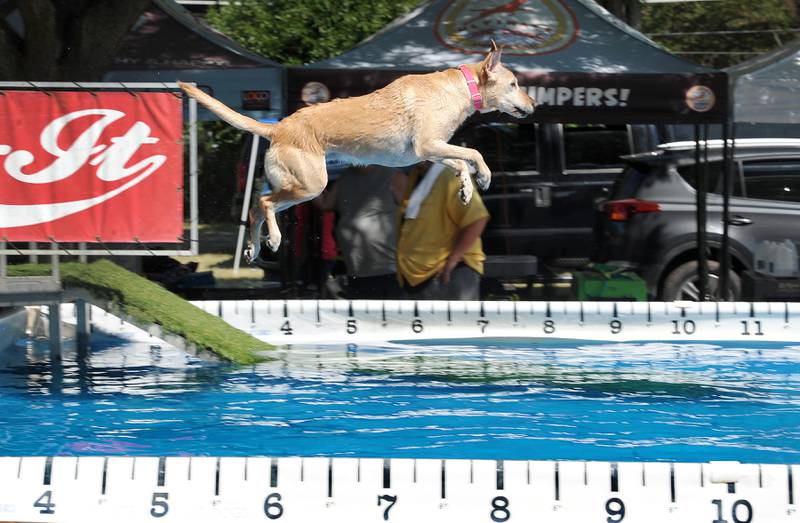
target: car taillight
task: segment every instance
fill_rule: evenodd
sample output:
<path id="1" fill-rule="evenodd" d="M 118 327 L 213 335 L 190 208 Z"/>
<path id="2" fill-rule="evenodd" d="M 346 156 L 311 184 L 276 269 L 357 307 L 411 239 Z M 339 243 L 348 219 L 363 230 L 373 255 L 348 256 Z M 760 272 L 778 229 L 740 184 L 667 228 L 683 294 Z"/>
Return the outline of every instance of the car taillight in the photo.
<path id="1" fill-rule="evenodd" d="M 609 220 L 614 221 L 627 221 L 635 214 L 641 213 L 660 212 L 660 207 L 657 202 L 634 199 L 617 200 L 609 201 L 604 204 L 605 213 Z"/>

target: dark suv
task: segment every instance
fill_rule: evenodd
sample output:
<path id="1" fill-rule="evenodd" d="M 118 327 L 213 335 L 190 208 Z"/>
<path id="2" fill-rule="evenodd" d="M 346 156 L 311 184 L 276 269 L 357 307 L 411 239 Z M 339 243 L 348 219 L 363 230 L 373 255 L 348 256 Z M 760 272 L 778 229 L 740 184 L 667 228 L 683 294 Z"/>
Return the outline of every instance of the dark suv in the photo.
<path id="1" fill-rule="evenodd" d="M 661 141 L 662 133 L 653 125 L 545 124 L 521 123 L 517 121 L 482 121 L 478 119 L 466 123 L 449 142 L 479 150 L 493 173 L 490 189 L 481 195 L 492 217 L 482 237 L 484 249 L 488 255 L 535 255 L 544 265 L 579 266 L 589 261 L 595 222 L 594 210 L 598 201 L 607 198 L 614 182 L 623 171 L 624 163 L 621 156 L 654 149 Z"/>
<path id="2" fill-rule="evenodd" d="M 635 267 L 646 281 L 650 295 L 666 301 L 697 298 L 696 225 L 695 189 L 696 182 L 694 141 L 663 144 L 654 152 L 625 156 L 626 166 L 622 175 L 615 183 L 610 198 L 597 207 L 599 217 L 596 231 L 597 261 L 618 262 Z M 732 176 L 733 190 L 730 205 L 729 235 L 732 265 L 727 299 L 741 297 L 741 271 L 752 269 L 755 249 L 760 241 L 800 241 L 800 139 L 747 139 L 736 141 Z M 719 251 L 722 233 L 722 140 L 710 140 L 708 152 L 708 208 L 707 229 L 709 250 L 710 290 L 715 291 L 719 270 Z"/>

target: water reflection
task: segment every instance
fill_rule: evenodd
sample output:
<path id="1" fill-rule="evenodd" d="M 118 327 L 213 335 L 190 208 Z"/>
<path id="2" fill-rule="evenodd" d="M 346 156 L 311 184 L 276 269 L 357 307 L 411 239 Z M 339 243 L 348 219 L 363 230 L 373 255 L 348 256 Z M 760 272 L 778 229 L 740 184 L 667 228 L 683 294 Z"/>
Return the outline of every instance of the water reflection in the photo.
<path id="1" fill-rule="evenodd" d="M 42 340 L 22 340 L 15 346 L 0 352 L 0 393 L 21 393 L 35 395 L 51 395 L 158 394 L 199 389 L 224 379 L 225 365 L 208 363 L 192 357 L 172 346 L 141 343 L 132 343 L 125 339 L 104 335 L 94 335 L 91 353 L 84 357 L 80 356 L 74 342 L 64 341 L 61 361 L 52 361 L 48 344 Z"/>
<path id="2" fill-rule="evenodd" d="M 280 348 L 274 361 L 245 367 L 200 361 L 172 347 L 96 337 L 90 355 L 79 359 L 73 347 L 66 346 L 61 364 L 50 363 L 47 344 L 23 343 L 0 356 L 0 455 L 58 454 L 195 455 L 304 455 L 534 459 L 685 460 L 732 459 L 768 462 L 796 461 L 800 451 L 800 347 L 764 344 L 757 346 L 649 343 L 635 344 L 571 344 L 565 341 L 536 343 L 526 340 L 335 346 L 289 346 Z"/>

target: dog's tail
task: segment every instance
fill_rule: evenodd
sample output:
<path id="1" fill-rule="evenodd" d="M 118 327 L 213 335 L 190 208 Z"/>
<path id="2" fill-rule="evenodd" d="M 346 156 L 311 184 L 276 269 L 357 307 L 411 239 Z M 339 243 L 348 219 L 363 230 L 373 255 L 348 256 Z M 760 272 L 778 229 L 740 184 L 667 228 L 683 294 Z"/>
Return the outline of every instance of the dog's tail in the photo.
<path id="1" fill-rule="evenodd" d="M 177 80 L 178 86 L 188 95 L 196 100 L 220 118 L 231 125 L 239 129 L 253 133 L 268 139 L 272 138 L 274 124 L 263 123 L 239 113 L 192 85 Z"/>

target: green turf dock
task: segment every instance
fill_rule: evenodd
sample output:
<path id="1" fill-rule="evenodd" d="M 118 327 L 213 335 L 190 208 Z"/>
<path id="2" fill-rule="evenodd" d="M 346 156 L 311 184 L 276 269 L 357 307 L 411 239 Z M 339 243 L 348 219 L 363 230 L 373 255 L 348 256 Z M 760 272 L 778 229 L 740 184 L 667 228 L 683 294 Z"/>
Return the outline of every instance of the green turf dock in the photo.
<path id="1" fill-rule="evenodd" d="M 209 351 L 221 359 L 240 364 L 250 364 L 269 359 L 268 352 L 275 347 L 231 326 L 221 319 L 203 311 L 157 284 L 106 260 L 100 260 L 89 264 L 73 262 L 59 264 L 63 290 L 86 295 L 87 301 L 99 306 L 141 328 L 169 341 L 171 337 L 177 337 L 185 342 L 185 346 L 199 353 Z M 51 266 L 44 264 L 8 265 L 8 276 L 46 276 L 50 274 Z"/>

